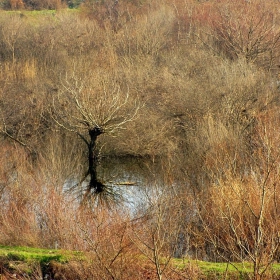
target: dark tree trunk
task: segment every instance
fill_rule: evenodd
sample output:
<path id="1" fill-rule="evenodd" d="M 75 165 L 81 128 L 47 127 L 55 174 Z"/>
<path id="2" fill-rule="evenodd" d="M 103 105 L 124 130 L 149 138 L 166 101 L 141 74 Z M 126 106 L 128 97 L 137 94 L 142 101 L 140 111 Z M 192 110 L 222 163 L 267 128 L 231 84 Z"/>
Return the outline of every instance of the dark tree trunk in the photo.
<path id="1" fill-rule="evenodd" d="M 100 128 L 96 127 L 90 130 L 89 129 L 90 141 L 88 144 L 88 173 L 90 177 L 89 189 L 94 189 L 95 193 L 99 193 L 103 191 L 105 186 L 97 179 L 97 173 L 96 168 L 97 170 L 98 156 L 96 150 L 96 143 L 97 137 L 103 133 L 103 132 Z"/>

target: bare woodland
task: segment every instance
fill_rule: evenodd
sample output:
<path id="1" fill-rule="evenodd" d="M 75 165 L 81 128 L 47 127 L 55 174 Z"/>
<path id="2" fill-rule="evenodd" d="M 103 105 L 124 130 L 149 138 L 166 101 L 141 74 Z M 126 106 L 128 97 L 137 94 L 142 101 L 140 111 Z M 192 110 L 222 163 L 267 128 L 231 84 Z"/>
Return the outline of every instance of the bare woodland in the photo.
<path id="1" fill-rule="evenodd" d="M 280 2 L 275 0 L 233 1 L 156 0 L 150 1 L 93 1 L 0 1 L 3 9 L 22 10 L 15 12 L 0 11 L 0 206 L 0 244 L 37 246 L 53 248 L 56 243 L 62 249 L 86 251 L 91 255 L 92 264 L 70 264 L 72 273 L 61 271 L 68 279 L 200 279 L 199 272 L 193 269 L 176 270 L 170 265 L 174 257 L 234 263 L 252 262 L 253 268 L 251 279 L 274 279 L 271 265 L 280 260 L 280 145 L 280 104 L 279 100 L 280 44 Z M 55 14 L 30 15 L 23 9 L 57 9 Z M 78 11 L 65 11 L 67 5 L 71 6 L 80 5 Z"/>

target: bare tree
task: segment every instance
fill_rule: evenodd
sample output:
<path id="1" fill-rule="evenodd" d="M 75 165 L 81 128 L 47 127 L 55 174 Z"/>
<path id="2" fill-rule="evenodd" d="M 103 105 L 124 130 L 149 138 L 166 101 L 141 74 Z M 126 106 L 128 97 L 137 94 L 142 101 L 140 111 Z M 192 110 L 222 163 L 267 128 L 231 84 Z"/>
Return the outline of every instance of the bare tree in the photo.
<path id="1" fill-rule="evenodd" d="M 87 73 L 83 72 L 78 72 L 76 67 L 71 74 L 67 74 L 61 83 L 61 87 L 53 99 L 53 117 L 55 121 L 59 126 L 75 133 L 80 137 L 87 146 L 88 154 L 88 169 L 81 183 L 89 176 L 90 180 L 87 188 L 86 197 L 92 190 L 96 194 L 100 194 L 106 189 L 104 184 L 98 180 L 96 171 L 99 157 L 99 153 L 96 146 L 97 138 L 104 133 L 114 135 L 118 130 L 123 129 L 126 123 L 133 121 L 136 117 L 140 107 L 137 98 L 130 97 L 129 89 L 120 84 L 115 78 L 100 72 L 94 72 L 90 70 Z"/>

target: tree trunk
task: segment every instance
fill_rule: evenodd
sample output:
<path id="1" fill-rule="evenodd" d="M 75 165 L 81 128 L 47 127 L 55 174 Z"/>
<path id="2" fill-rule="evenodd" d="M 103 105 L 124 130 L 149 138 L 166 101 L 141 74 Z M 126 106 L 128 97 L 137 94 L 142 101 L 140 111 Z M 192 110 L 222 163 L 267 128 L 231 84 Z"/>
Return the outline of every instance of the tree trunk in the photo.
<path id="1" fill-rule="evenodd" d="M 104 132 L 100 129 L 101 128 L 96 127 L 90 130 L 89 129 L 90 141 L 88 145 L 88 172 L 90 176 L 89 190 L 90 189 L 94 189 L 95 192 L 98 193 L 102 192 L 104 189 L 104 185 L 100 182 L 98 181 L 97 177 L 97 173 L 96 168 L 97 170 L 98 157 L 96 153 L 96 141 L 98 136 Z"/>

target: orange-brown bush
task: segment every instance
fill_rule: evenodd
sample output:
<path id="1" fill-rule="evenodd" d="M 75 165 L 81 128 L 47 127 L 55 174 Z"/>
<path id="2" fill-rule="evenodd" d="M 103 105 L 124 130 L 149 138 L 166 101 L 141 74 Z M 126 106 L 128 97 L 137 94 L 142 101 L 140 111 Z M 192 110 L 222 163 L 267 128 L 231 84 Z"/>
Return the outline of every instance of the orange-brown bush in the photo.
<path id="1" fill-rule="evenodd" d="M 233 1 L 222 1 L 203 4 L 204 8 L 198 10 L 199 20 L 205 29 L 201 28 L 203 34 L 199 35 L 202 40 L 210 45 L 220 53 L 224 53 L 228 58 L 233 59 L 244 57 L 248 62 L 253 61 L 259 65 L 269 70 L 276 70 L 279 63 L 279 53 L 278 51 L 280 42 L 279 33 L 279 15 L 271 11 L 279 9 L 279 3 L 275 1 Z M 204 12 L 206 9 L 207 13 Z"/>
<path id="2" fill-rule="evenodd" d="M 265 276 L 268 269 L 272 262 L 278 260 L 279 252 L 279 222 L 277 215 L 280 201 L 279 196 L 280 191 L 278 182 L 279 180 L 279 150 L 278 146 L 279 136 L 274 129 L 279 125 L 279 115 L 274 108 L 256 117 L 255 131 L 256 133 L 251 140 L 254 142 L 254 149 L 247 154 L 240 153 L 238 145 L 230 146 L 222 142 L 219 145 L 219 153 L 222 157 L 217 156 L 210 161 L 210 168 L 216 166 L 219 170 L 214 170 L 211 175 L 212 185 L 201 194 L 199 206 L 201 210 L 200 214 L 201 224 L 206 242 L 213 246 L 213 254 L 217 254 L 218 257 L 227 261 L 251 261 L 254 265 L 254 275 L 255 279 L 260 279 Z M 234 155 L 230 155 L 231 149 Z"/>

